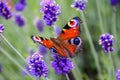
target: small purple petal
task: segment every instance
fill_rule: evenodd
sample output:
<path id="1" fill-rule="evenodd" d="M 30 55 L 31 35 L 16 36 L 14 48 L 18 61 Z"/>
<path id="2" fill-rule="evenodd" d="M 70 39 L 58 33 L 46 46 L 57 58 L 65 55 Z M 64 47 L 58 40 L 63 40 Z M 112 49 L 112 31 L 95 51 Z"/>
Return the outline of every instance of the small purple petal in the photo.
<path id="1" fill-rule="evenodd" d="M 56 35 L 59 36 L 59 35 L 61 31 L 60 27 L 58 26 L 54 28 L 55 30 Z"/>
<path id="2" fill-rule="evenodd" d="M 4 25 L 2 24 L 0 24 L 0 33 L 3 33 L 4 31 Z"/>
<path id="3" fill-rule="evenodd" d="M 47 50 L 45 46 L 40 45 L 39 48 L 39 50 L 40 54 L 45 55 L 47 52 Z"/>

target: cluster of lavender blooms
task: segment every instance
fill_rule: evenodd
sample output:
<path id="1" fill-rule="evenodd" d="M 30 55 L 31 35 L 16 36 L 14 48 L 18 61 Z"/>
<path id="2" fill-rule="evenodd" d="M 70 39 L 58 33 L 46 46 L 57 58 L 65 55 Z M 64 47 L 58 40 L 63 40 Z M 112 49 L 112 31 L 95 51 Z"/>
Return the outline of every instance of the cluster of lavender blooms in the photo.
<path id="1" fill-rule="evenodd" d="M 6 20 L 10 19 L 12 17 L 12 13 L 9 6 L 7 6 L 7 3 L 2 1 L 0 1 L 0 16 L 4 17 Z"/>
<path id="2" fill-rule="evenodd" d="M 4 31 L 4 25 L 2 24 L 0 24 L 0 33 L 3 33 Z"/>
<path id="3" fill-rule="evenodd" d="M 114 6 L 115 6 L 120 3 L 120 0 L 110 0 L 111 5 Z"/>
<path id="4" fill-rule="evenodd" d="M 18 11 L 23 11 L 25 9 L 26 5 L 27 5 L 26 0 L 18 0 L 18 2 L 15 6 L 15 10 Z"/>
<path id="5" fill-rule="evenodd" d="M 68 74 L 71 70 L 72 69 L 74 68 L 74 64 L 73 63 L 70 59 L 58 56 L 57 54 L 53 54 L 53 56 L 52 56 L 54 59 L 54 61 L 51 61 L 51 64 L 52 66 L 58 74 Z"/>
<path id="6" fill-rule="evenodd" d="M 41 5 L 41 9 L 40 10 L 43 14 L 43 19 L 44 19 L 46 24 L 49 26 L 55 25 L 54 24 L 54 22 L 56 22 L 58 18 L 57 16 L 60 15 L 61 11 L 60 10 L 60 6 L 55 4 L 57 3 L 53 0 L 44 0 L 39 4 Z"/>
<path id="7" fill-rule="evenodd" d="M 114 50 L 113 46 L 114 38 L 113 40 L 113 35 L 108 34 L 110 33 L 104 33 L 106 34 L 102 34 L 100 37 L 99 41 L 99 45 L 102 45 L 102 49 L 103 48 L 105 53 L 112 52 Z"/>
<path id="8" fill-rule="evenodd" d="M 72 7 L 78 9 L 76 10 L 81 10 L 81 11 L 85 9 L 86 8 L 86 4 L 87 0 L 75 0 L 75 2 L 70 6 Z"/>
<path id="9" fill-rule="evenodd" d="M 42 56 L 38 53 L 37 52 L 32 55 L 27 57 L 26 62 L 27 60 L 27 64 L 26 68 L 27 70 L 31 75 L 36 77 L 37 78 L 41 77 L 42 76 L 46 78 L 48 74 L 48 68 L 44 60 L 42 60 Z"/>

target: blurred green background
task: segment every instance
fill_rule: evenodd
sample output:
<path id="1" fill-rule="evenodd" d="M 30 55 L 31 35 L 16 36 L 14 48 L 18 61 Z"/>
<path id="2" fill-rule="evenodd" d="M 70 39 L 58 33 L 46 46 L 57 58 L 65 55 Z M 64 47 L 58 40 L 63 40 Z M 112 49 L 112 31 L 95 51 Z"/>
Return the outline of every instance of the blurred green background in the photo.
<path id="1" fill-rule="evenodd" d="M 86 4 L 86 8 L 83 12 L 78 11 L 75 9 L 70 7 L 70 5 L 75 1 L 73 0 L 55 0 L 57 4 L 61 5 L 61 16 L 60 14 L 59 19 L 55 24 L 55 26 L 61 26 L 61 30 L 65 24 L 72 18 L 76 16 L 79 16 L 83 22 L 80 28 L 81 28 L 81 37 L 83 41 L 82 47 L 82 51 L 75 57 L 71 59 L 74 63 L 75 64 L 75 68 L 69 73 L 70 80 L 116 80 L 116 78 L 115 74 L 117 70 L 120 66 L 119 57 L 120 59 L 120 35 L 120 5 L 115 6 L 111 6 L 109 0 L 89 0 Z M 40 35 L 43 37 L 48 37 L 46 38 L 54 37 L 55 33 L 53 27 L 47 26 L 44 27 L 44 32 L 42 33 L 39 32 L 33 23 L 36 17 L 42 18 L 42 14 L 40 11 L 40 7 L 39 2 L 40 4 L 41 0 L 27 0 L 27 5 L 24 11 L 21 13 L 25 18 L 26 23 L 24 27 L 20 27 L 16 25 L 13 18 L 6 20 L 2 17 L 0 17 L 0 24 L 4 24 L 5 28 L 4 32 L 2 37 L 0 37 L 0 63 L 2 66 L 2 72 L 0 72 L 0 80 L 46 80 L 42 77 L 38 79 L 34 78 L 36 77 L 28 76 L 23 76 L 21 72 L 21 71 L 24 67 L 24 70 L 26 65 L 25 58 L 30 55 L 29 54 L 31 49 L 37 52 L 39 44 L 34 44 L 32 40 L 30 38 L 31 35 Z M 109 54 L 105 54 L 102 48 L 98 44 L 99 37 L 102 33 L 103 34 L 107 32 L 114 36 L 114 50 L 111 54 L 111 59 L 109 58 Z M 48 80 L 66 80 L 66 79 L 65 75 L 57 75 L 53 68 L 52 68 L 50 64 L 51 56 L 49 49 L 44 59 L 49 67 L 48 78 Z M 113 74 L 108 74 L 111 69 L 111 65 L 110 61 L 114 62 L 113 63 L 114 71 L 113 69 Z M 11 44 L 18 52 L 12 49 L 9 45 L 5 40 L 6 38 Z M 10 0 L 14 3 L 12 4 L 17 4 L 17 0 Z M 19 14 L 19 12 L 13 11 L 14 14 Z M 22 56 L 19 55 L 20 52 Z"/>

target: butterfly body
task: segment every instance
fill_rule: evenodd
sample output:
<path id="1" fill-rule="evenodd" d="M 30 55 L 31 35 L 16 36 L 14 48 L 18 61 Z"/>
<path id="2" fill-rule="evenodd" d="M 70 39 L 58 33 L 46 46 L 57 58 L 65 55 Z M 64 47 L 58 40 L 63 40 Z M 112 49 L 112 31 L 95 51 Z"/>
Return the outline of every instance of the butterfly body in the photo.
<path id="1" fill-rule="evenodd" d="M 80 49 L 80 48 L 82 41 L 80 37 L 80 23 L 81 21 L 79 17 L 75 17 L 73 18 L 66 24 L 58 37 L 47 39 L 48 38 L 43 38 L 39 36 L 33 36 L 31 37 L 33 41 L 41 44 L 48 48 L 54 53 L 56 53 L 63 57 L 71 57 L 75 55 Z"/>

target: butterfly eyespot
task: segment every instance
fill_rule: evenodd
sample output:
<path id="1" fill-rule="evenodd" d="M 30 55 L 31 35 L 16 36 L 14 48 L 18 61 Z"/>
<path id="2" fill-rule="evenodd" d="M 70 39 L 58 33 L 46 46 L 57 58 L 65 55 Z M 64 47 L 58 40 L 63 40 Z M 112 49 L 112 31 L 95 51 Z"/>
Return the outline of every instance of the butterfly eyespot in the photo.
<path id="1" fill-rule="evenodd" d="M 68 21 L 68 25 L 71 27 L 75 27 L 77 25 L 77 21 L 73 19 L 69 22 Z"/>
<path id="2" fill-rule="evenodd" d="M 80 43 L 82 42 L 80 37 L 75 37 L 77 38 L 71 38 L 73 39 L 69 40 L 69 43 L 77 46 L 82 44 Z"/>
<path id="3" fill-rule="evenodd" d="M 53 53 L 57 53 L 57 51 L 54 47 L 49 50 Z"/>

